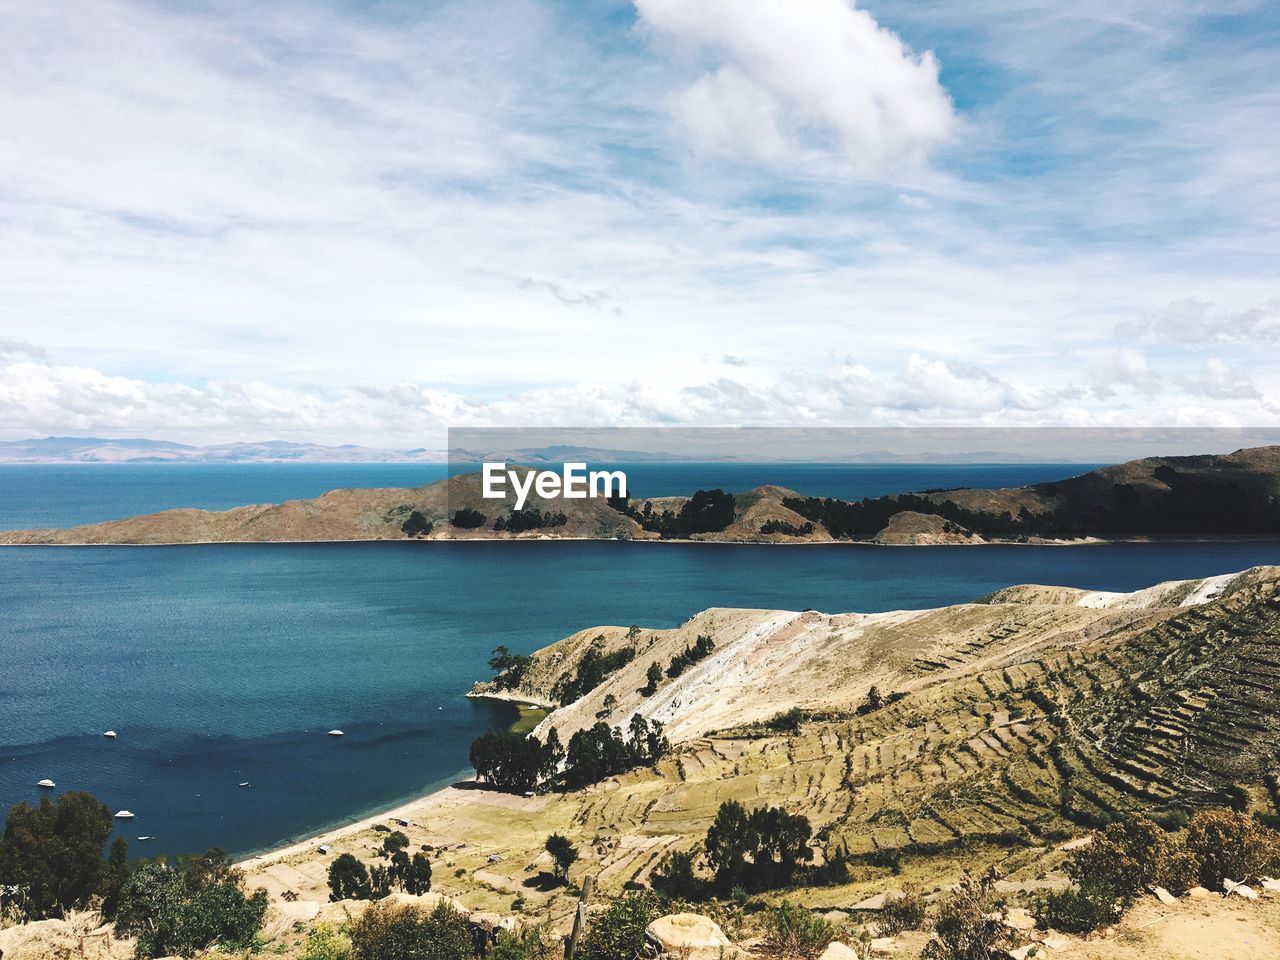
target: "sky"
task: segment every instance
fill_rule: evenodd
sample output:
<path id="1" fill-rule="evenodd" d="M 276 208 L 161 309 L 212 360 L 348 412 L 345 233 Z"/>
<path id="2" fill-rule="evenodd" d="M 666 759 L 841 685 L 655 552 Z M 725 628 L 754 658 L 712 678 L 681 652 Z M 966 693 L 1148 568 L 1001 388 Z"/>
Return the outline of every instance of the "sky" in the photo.
<path id="1" fill-rule="evenodd" d="M 441 444 L 448 426 L 1280 425 L 1280 136 L 1280 11 L 1264 2 L 977 0 L 634 0 L 292 3 L 0 0 L 0 440 L 47 435 L 146 436 L 201 443 L 272 438 L 399 447 Z"/>

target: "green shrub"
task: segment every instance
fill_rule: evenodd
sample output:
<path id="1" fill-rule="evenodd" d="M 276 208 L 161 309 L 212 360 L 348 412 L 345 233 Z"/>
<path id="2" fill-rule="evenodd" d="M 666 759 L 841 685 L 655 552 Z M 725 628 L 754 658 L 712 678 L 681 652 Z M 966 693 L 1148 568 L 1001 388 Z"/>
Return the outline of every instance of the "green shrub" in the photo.
<path id="1" fill-rule="evenodd" d="M 764 934 L 762 945 L 764 951 L 775 956 L 811 960 L 819 956 L 838 935 L 838 929 L 832 924 L 803 907 L 784 901 L 777 907 L 768 909 L 763 916 Z"/>
<path id="2" fill-rule="evenodd" d="M 1089 933 L 1114 923 L 1121 914 L 1122 904 L 1114 889 L 1099 881 L 1087 881 L 1080 886 L 1044 894 L 1038 901 L 1033 910 L 1038 925 L 1042 928 L 1077 934 Z"/>
<path id="3" fill-rule="evenodd" d="M 537 926 L 530 928 L 526 928 L 517 933 L 500 931 L 496 940 L 491 946 L 485 956 L 485 960 L 559 960 L 563 955 L 560 941 L 542 926 Z"/>
<path id="4" fill-rule="evenodd" d="M 926 903 L 920 888 L 913 884 L 904 884 L 901 897 L 887 900 L 878 920 L 878 931 L 881 936 L 892 936 L 907 930 L 917 930 L 923 926 L 926 916 Z"/>
<path id="5" fill-rule="evenodd" d="M 927 943 L 921 955 L 922 960 L 986 960 L 1017 946 L 1016 935 L 1000 920 L 1000 904 L 994 894 L 994 885 L 998 875 L 990 871 L 978 878 L 966 875 L 957 889 L 941 902 L 933 938 Z"/>
<path id="6" fill-rule="evenodd" d="M 1201 810 L 1190 820 L 1186 833 L 1186 847 L 1197 861 L 1200 884 L 1210 889 L 1221 889 L 1224 879 L 1245 883 L 1280 871 L 1280 833 L 1261 825 L 1249 814 L 1227 809 Z"/>
<path id="7" fill-rule="evenodd" d="M 633 960 L 645 944 L 645 930 L 649 923 L 663 914 L 666 904 L 661 897 L 649 891 L 636 891 L 627 893 L 615 900 L 594 918 L 578 953 L 581 960 Z"/>
<path id="8" fill-rule="evenodd" d="M 1147 817 L 1134 816 L 1110 824 L 1093 835 L 1090 843 L 1073 852 L 1065 865 L 1066 872 L 1078 885 L 1097 884 L 1109 889 L 1126 904 L 1146 888 L 1158 884 L 1178 893 L 1185 892 L 1193 883 L 1195 873 L 1192 860 L 1178 835 L 1167 833 Z"/>
<path id="9" fill-rule="evenodd" d="M 248 949 L 262 925 L 268 903 L 267 893 L 261 889 L 246 897 L 241 872 L 233 867 L 225 853 L 213 849 L 200 858 L 188 861 L 179 870 L 162 863 L 147 864 L 134 871 L 121 889 L 115 927 L 122 934 L 136 936 L 139 957 L 161 957 L 175 954 L 186 957 L 215 945 L 235 950 Z"/>
<path id="10" fill-rule="evenodd" d="M 447 903 L 442 902 L 431 911 L 412 905 L 377 904 L 369 908 L 351 930 L 352 960 L 472 960 L 474 951 L 470 925 L 466 917 Z"/>
<path id="11" fill-rule="evenodd" d="M 352 952 L 351 940 L 330 923 L 318 923 L 308 935 L 300 955 L 300 960 L 350 960 Z"/>

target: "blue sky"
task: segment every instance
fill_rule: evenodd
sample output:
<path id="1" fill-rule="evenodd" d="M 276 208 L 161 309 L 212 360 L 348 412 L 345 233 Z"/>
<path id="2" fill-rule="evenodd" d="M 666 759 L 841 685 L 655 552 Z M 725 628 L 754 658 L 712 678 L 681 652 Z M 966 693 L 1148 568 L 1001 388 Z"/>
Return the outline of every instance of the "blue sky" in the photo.
<path id="1" fill-rule="evenodd" d="M 1010 424 L 1260 425 L 1280 423 L 1280 288 L 1274 265 L 1280 258 L 1280 14 L 1263 3 L 849 2 L 845 0 L 650 0 L 580 3 L 158 4 L 70 0 L 57 5 L 0 3 L 0 219 L 0 435 L 151 435 L 198 442 L 266 437 L 413 446 L 440 442 L 446 426 Z"/>

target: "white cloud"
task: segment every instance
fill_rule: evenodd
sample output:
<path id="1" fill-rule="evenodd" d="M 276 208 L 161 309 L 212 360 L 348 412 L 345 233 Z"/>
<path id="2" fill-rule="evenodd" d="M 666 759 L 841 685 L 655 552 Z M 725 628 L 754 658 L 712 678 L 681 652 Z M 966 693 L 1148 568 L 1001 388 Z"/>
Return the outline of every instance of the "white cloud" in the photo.
<path id="1" fill-rule="evenodd" d="M 856 173 L 879 178 L 922 168 L 932 150 L 953 138 L 959 124 L 950 99 L 938 80 L 938 62 L 930 52 L 917 54 L 851 0 L 700 0 L 634 0 L 642 24 L 660 40 L 694 61 L 698 75 L 675 97 L 673 110 L 701 153 L 747 155 L 773 163 L 794 161 L 816 152 L 834 151 Z"/>
<path id="2" fill-rule="evenodd" d="M 1280 298 L 1272 299 L 1265 303 L 1241 310 L 1224 309 L 1211 302 L 1192 298 L 1185 298 L 1170 303 L 1141 321 L 1121 323 L 1116 329 L 1121 336 L 1146 336 L 1154 339 L 1194 344 L 1239 342 L 1280 343 Z"/>
<path id="3" fill-rule="evenodd" d="M 0 340 L 0 361 L 25 357 L 34 360 L 43 360 L 47 358 L 47 353 L 44 348 L 26 341 L 12 340 Z"/>
<path id="4" fill-rule="evenodd" d="M 1009 381 L 978 367 L 910 353 L 886 376 L 853 361 L 833 362 L 819 369 L 785 370 L 774 376 L 748 377 L 746 371 L 679 382 L 584 381 L 559 387 L 515 390 L 492 400 L 406 382 L 385 386 L 351 385 L 338 388 L 285 388 L 258 381 L 215 380 L 198 388 L 176 383 L 150 383 L 89 368 L 20 362 L 0 366 L 0 436 L 22 437 L 50 433 L 108 436 L 144 436 L 200 442 L 271 438 L 406 447 L 440 445 L 448 427 L 844 426 L 1029 425 L 1280 425 L 1280 408 L 1255 384 L 1247 383 L 1220 361 L 1207 363 L 1198 378 L 1162 381 L 1139 359 L 1121 354 L 1113 359 L 1109 384 L 1119 379 L 1144 386 L 1124 408 L 1096 401 L 1115 387 L 1080 391 L 1068 376 L 1048 385 Z"/>
<path id="5" fill-rule="evenodd" d="M 1100 399 L 1109 399 L 1117 395 L 1117 388 L 1126 388 L 1149 394 L 1158 387 L 1161 378 L 1151 367 L 1146 357 L 1139 351 L 1125 348 L 1115 351 L 1102 363 L 1092 366 L 1089 371 L 1093 384 L 1094 395 Z"/>

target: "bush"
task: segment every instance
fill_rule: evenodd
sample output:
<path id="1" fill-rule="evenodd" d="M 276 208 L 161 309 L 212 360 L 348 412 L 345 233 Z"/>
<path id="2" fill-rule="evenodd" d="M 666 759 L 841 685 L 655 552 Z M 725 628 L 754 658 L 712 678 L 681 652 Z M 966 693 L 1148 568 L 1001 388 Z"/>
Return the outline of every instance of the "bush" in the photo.
<path id="1" fill-rule="evenodd" d="M 1067 874 L 1080 886 L 1095 884 L 1112 891 L 1117 898 L 1127 903 L 1146 888 L 1156 885 L 1164 886 L 1179 895 L 1195 883 L 1194 864 L 1177 835 L 1167 833 L 1145 816 L 1134 816 L 1111 824 L 1094 834 L 1089 844 L 1074 851 L 1065 866 Z"/>
<path id="2" fill-rule="evenodd" d="M 921 929 L 926 917 L 926 902 L 919 887 L 912 884 L 905 884 L 900 897 L 887 900 L 878 920 L 878 931 L 881 936 L 892 936 L 904 931 Z"/>
<path id="3" fill-rule="evenodd" d="M 67 792 L 53 800 L 45 796 L 35 808 L 23 801 L 9 810 L 0 844 L 0 910 L 10 908 L 29 921 L 62 916 L 66 911 L 83 908 L 99 888 L 104 868 L 102 851 L 112 826 L 112 812 L 86 792 Z"/>
<path id="4" fill-rule="evenodd" d="M 666 903 L 657 895 L 648 891 L 629 892 L 615 900 L 594 918 L 578 953 L 579 960 L 634 960 L 645 944 L 645 931 L 649 923 L 663 914 Z"/>
<path id="5" fill-rule="evenodd" d="M 1017 946 L 1014 933 L 1003 924 L 998 912 L 1000 905 L 994 895 L 995 873 L 990 871 L 978 878 L 966 875 L 957 889 L 941 902 L 933 937 L 926 945 L 921 955 L 922 960 L 985 960 Z"/>
<path id="6" fill-rule="evenodd" d="M 784 901 L 777 907 L 768 909 L 763 917 L 764 933 L 762 944 L 764 951 L 777 956 L 807 960 L 815 960 L 839 934 L 834 925 L 805 908 Z"/>
<path id="7" fill-rule="evenodd" d="M 350 960 L 352 952 L 351 940 L 331 924 L 321 922 L 309 933 L 300 955 L 300 960 Z"/>
<path id="8" fill-rule="evenodd" d="M 485 960 L 559 960 L 563 955 L 559 940 L 540 925 L 530 928 L 525 928 L 517 933 L 509 932 L 504 930 L 499 932 L 497 938 L 486 954 Z"/>
<path id="9" fill-rule="evenodd" d="M 1280 834 L 1255 821 L 1251 815 L 1227 809 L 1197 811 L 1188 824 L 1186 835 L 1186 847 L 1198 864 L 1198 875 L 1200 884 L 1210 889 L 1221 889 L 1224 878 L 1247 883 L 1260 877 L 1280 871 Z"/>
<path id="10" fill-rule="evenodd" d="M 241 872 L 231 866 L 229 858 L 221 850 L 211 850 L 202 857 L 187 861 L 181 870 L 162 863 L 146 864 L 134 872 L 122 888 L 116 916 L 116 927 L 119 932 L 137 937 L 137 954 L 142 957 L 177 955 L 187 957 L 215 945 L 235 950 L 249 949 L 262 925 L 268 903 L 267 893 L 261 889 L 246 897 Z"/>
<path id="11" fill-rule="evenodd" d="M 351 930 L 352 960 L 471 960 L 474 951 L 470 925 L 466 917 L 447 903 L 442 902 L 431 911 L 412 905 L 394 905 L 380 904 L 369 908 Z"/>
<path id="12" fill-rule="evenodd" d="M 1123 905 L 1113 888 L 1101 881 L 1086 881 L 1078 887 L 1044 894 L 1038 901 L 1032 911 L 1040 927 L 1071 933 L 1084 934 L 1112 924 L 1119 918 Z"/>

